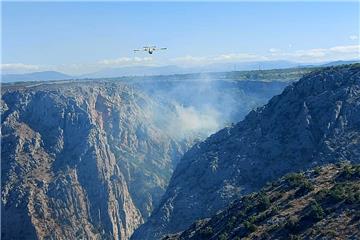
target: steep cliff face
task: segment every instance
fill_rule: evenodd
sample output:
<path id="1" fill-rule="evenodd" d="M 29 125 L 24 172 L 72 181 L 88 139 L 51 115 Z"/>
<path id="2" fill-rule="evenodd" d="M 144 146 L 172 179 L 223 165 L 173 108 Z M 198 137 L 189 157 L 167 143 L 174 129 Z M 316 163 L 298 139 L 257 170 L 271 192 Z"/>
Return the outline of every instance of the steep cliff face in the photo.
<path id="1" fill-rule="evenodd" d="M 236 201 L 229 207 L 209 219 L 204 219 L 197 222 L 184 232 L 165 237 L 164 240 L 184 240 L 191 239 L 195 240 L 222 239 L 360 239 L 360 165 L 353 165 L 346 163 L 336 165 L 330 164 L 302 173 L 291 173 L 277 181 L 270 184 L 259 192 L 247 195 Z"/>
<path id="2" fill-rule="evenodd" d="M 198 139 L 202 139 L 230 122 L 238 121 L 252 108 L 264 103 L 269 97 L 280 92 L 289 82 L 268 81 L 243 81 L 212 79 L 207 75 L 183 81 L 184 76 L 178 75 L 173 79 L 169 76 L 157 77 L 153 79 L 104 80 L 25 83 L 3 85 L 1 97 L 2 195 L 2 239 L 43 238 L 63 239 L 86 238 L 128 239 L 136 227 L 146 220 L 154 208 L 158 205 L 172 174 L 174 168 L 185 151 Z"/>
<path id="3" fill-rule="evenodd" d="M 86 84 L 65 83 L 17 89 L 4 89 L 1 105 L 2 117 L 2 151 L 1 155 L 2 173 L 2 239 L 11 239 L 37 238 L 68 239 L 90 238 L 95 239 L 127 239 L 148 215 L 163 193 L 171 174 L 174 164 L 188 147 L 191 142 L 184 139 L 173 139 L 162 127 L 163 122 L 154 119 L 151 113 L 153 109 L 168 115 L 174 114 L 173 110 L 160 105 L 145 95 L 121 84 L 105 83 Z"/>
<path id="4" fill-rule="evenodd" d="M 133 239 L 157 239 L 168 233 L 173 233 L 184 230 L 197 219 L 208 217 L 214 214 L 242 195 L 259 189 L 267 182 L 283 175 L 291 171 L 297 171 L 321 164 L 348 160 L 354 162 L 359 162 L 360 156 L 360 65 L 352 65 L 319 70 L 307 75 L 297 82 L 286 88 L 283 93 L 272 98 L 267 105 L 249 113 L 245 119 L 233 126 L 226 128 L 211 136 L 203 142 L 195 145 L 184 156 L 176 168 L 165 194 L 159 206 L 153 213 L 149 220 L 134 233 Z"/>

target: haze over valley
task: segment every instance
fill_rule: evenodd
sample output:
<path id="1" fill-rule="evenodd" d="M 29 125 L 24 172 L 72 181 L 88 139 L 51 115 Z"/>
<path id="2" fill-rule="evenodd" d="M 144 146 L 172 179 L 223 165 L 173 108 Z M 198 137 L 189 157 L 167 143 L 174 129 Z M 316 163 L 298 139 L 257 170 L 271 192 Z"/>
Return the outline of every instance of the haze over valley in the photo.
<path id="1" fill-rule="evenodd" d="M 1 124 L 1 240 L 29 239 L 165 240 L 312 239 L 360 239 L 360 85 L 359 2 L 226 2 L 2 2 L 1 98 L 0 102 Z"/>
<path id="2" fill-rule="evenodd" d="M 62 81 L 51 83 L 44 82 L 39 84 L 25 83 L 2 85 L 2 144 L 3 207 L 3 238 L 22 238 L 28 235 L 44 238 L 48 236 L 74 238 L 79 236 L 127 239 L 138 226 L 146 220 L 164 192 L 174 169 L 183 154 L 194 142 L 202 140 L 223 127 L 241 119 L 252 109 L 266 102 L 269 97 L 280 92 L 290 82 L 270 81 L 245 81 L 213 80 L 211 76 L 200 74 L 198 79 L 186 79 L 182 76 L 177 76 L 175 80 L 165 76 L 161 79 L 140 79 L 126 83 L 118 80 Z M 12 223 L 19 218 L 23 219 L 23 231 L 18 232 L 18 227 Z M 44 219 L 44 214 L 52 217 Z M 64 190 L 60 195 L 59 188 Z M 33 209 L 30 205 L 38 207 Z"/>

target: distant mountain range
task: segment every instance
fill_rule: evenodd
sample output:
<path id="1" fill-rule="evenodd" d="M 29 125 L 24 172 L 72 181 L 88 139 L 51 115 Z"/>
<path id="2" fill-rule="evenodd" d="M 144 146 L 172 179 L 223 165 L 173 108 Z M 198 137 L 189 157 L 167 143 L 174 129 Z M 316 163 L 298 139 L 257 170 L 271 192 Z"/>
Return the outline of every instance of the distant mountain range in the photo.
<path id="1" fill-rule="evenodd" d="M 9 82 L 28 81 L 38 81 L 55 80 L 59 80 L 72 79 L 73 77 L 60 72 L 52 71 L 44 71 L 42 72 L 37 72 L 22 74 L 6 74 L 1 76 L 1 82 Z"/>
<path id="2" fill-rule="evenodd" d="M 282 69 L 286 68 L 319 66 L 320 64 L 305 65 L 301 63 L 294 62 L 288 61 L 280 60 L 278 61 L 259 61 L 251 62 L 231 63 L 211 64 L 203 66 L 191 67 L 181 67 L 173 65 L 163 66 L 134 66 L 130 67 L 110 68 L 101 70 L 97 72 L 92 73 L 79 76 L 76 78 L 110 78 L 122 76 L 162 75 L 179 74 L 183 74 L 205 72 L 225 72 L 234 71 L 257 70 Z M 354 63 L 358 61 L 337 61 L 333 63 L 326 63 L 326 66 L 346 64 Z"/>
<path id="3" fill-rule="evenodd" d="M 340 61 L 335 61 L 320 65 L 325 67 L 332 66 L 336 66 L 348 64 L 351 64 L 360 62 L 360 60 L 344 61 L 338 60 Z"/>
<path id="4" fill-rule="evenodd" d="M 297 67 L 330 66 L 334 66 L 359 62 L 359 60 L 343 61 L 337 61 L 326 63 L 306 64 L 281 60 L 275 61 L 262 61 L 234 63 L 211 64 L 203 66 L 191 67 L 181 67 L 173 65 L 161 66 L 135 66 L 103 69 L 99 71 L 82 75 L 72 76 L 56 71 L 51 71 L 37 72 L 21 74 L 3 74 L 0 82 L 38 81 L 55 80 L 101 78 L 111 78 L 125 76 L 141 76 L 160 75 L 181 74 L 205 72 L 224 72 L 233 71 L 256 70 L 281 69 Z"/>
<path id="5" fill-rule="evenodd" d="M 109 68 L 105 69 L 95 72 L 78 76 L 78 78 L 110 78 L 122 76 L 130 76 L 153 75 L 164 75 L 175 74 L 190 73 L 193 71 L 188 71 L 188 69 L 179 67 L 174 65 L 170 65 L 166 66 L 133 66 L 129 67 Z"/>

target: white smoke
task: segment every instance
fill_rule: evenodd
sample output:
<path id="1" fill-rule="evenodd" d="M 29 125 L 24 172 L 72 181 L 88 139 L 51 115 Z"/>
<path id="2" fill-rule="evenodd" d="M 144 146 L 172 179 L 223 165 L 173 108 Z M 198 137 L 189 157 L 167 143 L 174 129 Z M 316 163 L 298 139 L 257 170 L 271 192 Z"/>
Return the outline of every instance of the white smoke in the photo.
<path id="1" fill-rule="evenodd" d="M 259 89 L 257 85 L 242 85 L 235 81 L 220 80 L 213 77 L 216 75 L 206 74 L 199 74 L 190 79 L 183 76 L 177 80 L 176 76 L 169 79 L 150 79 L 148 82 L 142 81 L 137 86 L 158 101 L 160 107 L 150 109 L 148 114 L 159 128 L 166 130 L 171 137 L 179 139 L 197 137 L 203 139 L 216 132 L 227 125 L 240 121 L 251 109 L 264 103 L 267 99 Z M 276 90 L 266 89 L 270 92 Z"/>
<path id="2" fill-rule="evenodd" d="M 185 107 L 179 104 L 175 104 L 175 117 L 170 122 L 169 127 L 169 131 L 171 131 L 171 135 L 178 137 L 186 137 L 194 135 L 205 137 L 217 131 L 221 127 L 220 122 L 220 115 L 215 109 L 211 108 L 201 109 L 197 109 L 193 106 Z"/>

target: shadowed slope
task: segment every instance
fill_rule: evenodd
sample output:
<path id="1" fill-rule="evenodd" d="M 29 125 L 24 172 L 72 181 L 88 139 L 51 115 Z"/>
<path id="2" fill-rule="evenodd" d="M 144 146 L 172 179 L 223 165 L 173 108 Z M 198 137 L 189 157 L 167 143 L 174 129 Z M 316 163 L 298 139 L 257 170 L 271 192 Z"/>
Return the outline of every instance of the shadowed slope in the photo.
<path id="1" fill-rule="evenodd" d="M 309 74 L 285 89 L 282 94 L 272 98 L 267 105 L 249 113 L 245 119 L 232 127 L 226 128 L 211 136 L 203 142 L 194 146 L 184 156 L 175 171 L 165 194 L 159 206 L 153 213 L 149 220 L 134 233 L 131 239 L 157 239 L 167 233 L 172 233 L 184 230 L 197 219 L 209 217 L 243 194 L 258 190 L 268 181 L 275 179 L 289 172 L 305 169 L 319 164 L 337 162 L 343 160 L 360 161 L 360 64 L 321 69 Z"/>

